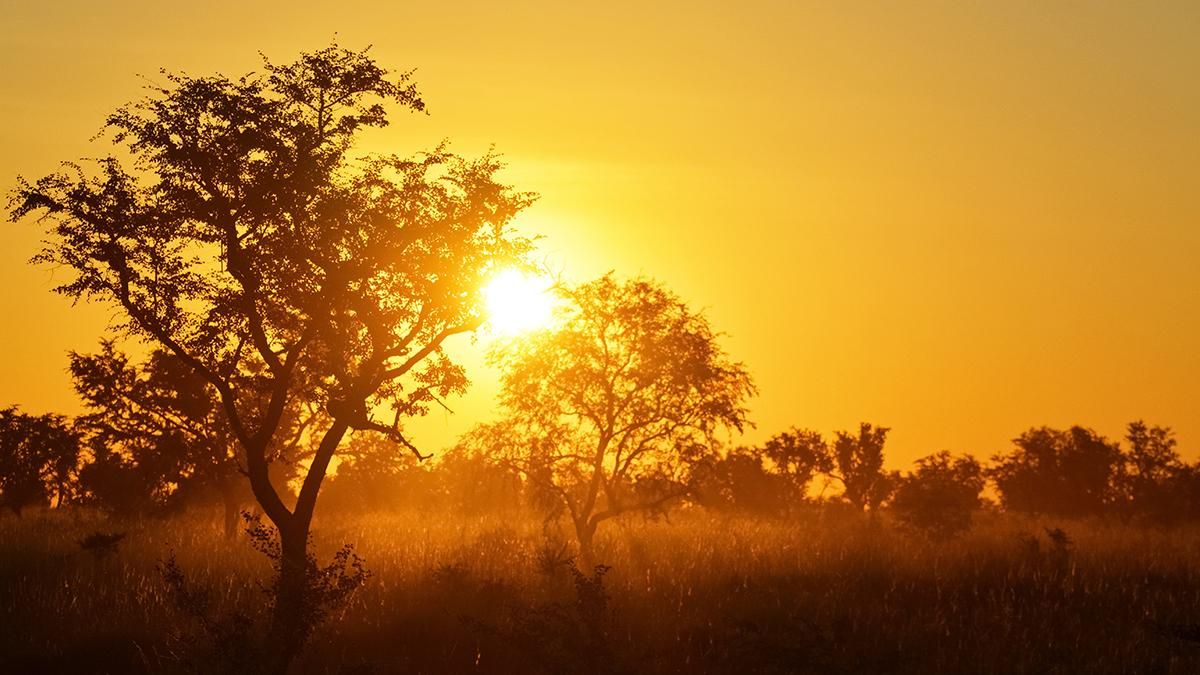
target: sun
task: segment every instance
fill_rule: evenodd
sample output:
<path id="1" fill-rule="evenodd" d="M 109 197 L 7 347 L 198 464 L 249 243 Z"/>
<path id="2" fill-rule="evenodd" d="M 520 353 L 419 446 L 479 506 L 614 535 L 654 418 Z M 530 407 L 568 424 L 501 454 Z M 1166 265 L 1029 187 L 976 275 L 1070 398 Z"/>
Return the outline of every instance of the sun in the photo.
<path id="1" fill-rule="evenodd" d="M 525 274 L 515 269 L 505 269 L 494 276 L 483 291 L 488 315 L 488 321 L 493 331 L 501 335 L 511 336 L 548 327 L 551 319 L 554 300 L 549 290 L 550 284 L 544 279 Z"/>

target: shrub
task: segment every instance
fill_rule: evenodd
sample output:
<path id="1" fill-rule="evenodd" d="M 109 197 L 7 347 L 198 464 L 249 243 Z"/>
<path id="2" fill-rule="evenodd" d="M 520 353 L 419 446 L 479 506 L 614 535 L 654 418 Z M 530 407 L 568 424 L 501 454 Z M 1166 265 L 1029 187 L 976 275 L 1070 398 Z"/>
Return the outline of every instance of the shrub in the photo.
<path id="1" fill-rule="evenodd" d="M 896 515 L 902 522 L 938 539 L 957 535 L 970 527 L 972 514 L 980 505 L 979 495 L 984 485 L 983 469 L 978 460 L 968 455 L 955 458 L 946 450 L 918 460 L 916 470 L 901 477 L 891 505 Z"/>

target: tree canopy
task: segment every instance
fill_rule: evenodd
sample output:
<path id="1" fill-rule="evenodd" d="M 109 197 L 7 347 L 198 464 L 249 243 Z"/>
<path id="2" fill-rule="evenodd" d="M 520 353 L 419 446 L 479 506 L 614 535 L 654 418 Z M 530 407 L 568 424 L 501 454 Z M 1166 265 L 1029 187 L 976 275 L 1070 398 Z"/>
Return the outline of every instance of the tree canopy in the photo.
<path id="1" fill-rule="evenodd" d="M 979 461 L 970 455 L 954 456 L 946 450 L 916 460 L 916 470 L 898 478 L 891 506 L 901 521 L 936 538 L 947 538 L 960 533 L 970 527 L 973 512 L 981 506 L 980 494 L 985 485 L 984 470 Z"/>
<path id="2" fill-rule="evenodd" d="M 119 308 L 115 331 L 162 347 L 195 371 L 217 392 L 229 429 L 245 451 L 246 469 L 256 499 L 282 535 L 287 585 L 302 584 L 307 572 L 306 541 L 319 489 L 334 453 L 348 429 L 375 430 L 415 452 L 403 431 L 403 421 L 467 386 L 466 373 L 442 349 L 448 337 L 473 331 L 481 322 L 481 285 L 497 267 L 523 258 L 532 244 L 512 231 L 511 219 L 533 199 L 496 180 L 502 162 L 493 154 L 466 160 L 442 145 L 414 156 L 374 155 L 356 159 L 349 154 L 361 132 L 389 124 L 389 106 L 421 112 L 426 107 L 408 73 L 388 73 L 366 53 L 331 45 L 282 66 L 264 58 L 262 71 L 235 78 L 164 73 L 165 83 L 108 116 L 104 129 L 130 160 L 110 155 L 87 167 L 76 163 L 34 182 L 21 180 L 10 205 L 13 220 L 35 213 L 47 226 L 49 238 L 37 261 L 64 267 L 71 275 L 56 291 L 72 298 L 102 301 Z M 294 506 L 272 485 L 267 472 L 291 400 L 314 401 L 331 419 L 318 438 Z M 280 610 L 277 615 L 287 620 L 304 612 Z"/>
<path id="3" fill-rule="evenodd" d="M 1076 426 L 1066 431 L 1043 427 L 1030 429 L 1013 441 L 1015 447 L 1009 452 L 995 456 L 989 472 L 997 487 L 1005 507 L 1013 510 L 1071 516 L 1103 513 L 1117 498 L 1115 490 L 1122 463 L 1121 451 L 1118 444 L 1112 442 L 1090 429 Z"/>
<path id="4" fill-rule="evenodd" d="M 746 400 L 755 390 L 746 368 L 727 358 L 706 318 L 658 283 L 644 279 L 620 281 L 610 274 L 588 283 L 558 288 L 562 297 L 552 329 L 513 340 L 492 355 L 502 369 L 502 403 L 507 417 L 498 424 L 481 427 L 467 442 L 499 455 L 556 494 L 573 521 L 581 544 L 586 550 L 599 523 L 628 511 L 649 508 L 684 494 L 691 466 L 711 449 L 714 434 L 723 428 L 741 430 L 747 423 Z"/>
<path id="5" fill-rule="evenodd" d="M 836 468 L 830 475 L 843 484 L 845 499 L 861 510 L 875 510 L 890 496 L 895 480 L 895 475 L 884 470 L 884 445 L 890 428 L 874 426 L 863 421 L 856 436 L 846 431 L 838 431 L 832 446 L 832 465 Z"/>
<path id="6" fill-rule="evenodd" d="M 7 508 L 19 516 L 26 507 L 46 504 L 53 498 L 61 503 L 65 497 L 79 457 L 79 435 L 64 417 L 52 414 L 34 415 L 23 413 L 14 407 L 0 409 L 0 507 Z"/>

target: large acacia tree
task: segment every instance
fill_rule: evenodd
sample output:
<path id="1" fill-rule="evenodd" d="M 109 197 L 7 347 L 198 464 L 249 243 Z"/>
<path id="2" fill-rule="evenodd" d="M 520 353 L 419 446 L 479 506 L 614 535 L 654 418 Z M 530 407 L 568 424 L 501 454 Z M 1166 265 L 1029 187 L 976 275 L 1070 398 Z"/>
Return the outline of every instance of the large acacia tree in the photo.
<path id="1" fill-rule="evenodd" d="M 238 442 L 253 495 L 279 533 L 280 576 L 271 634 L 274 670 L 282 670 L 306 637 L 314 566 L 307 544 L 319 489 L 344 435 L 352 429 L 377 431 L 415 452 L 404 433 L 404 418 L 424 413 L 432 402 L 464 389 L 466 373 L 442 351 L 446 340 L 480 325 L 480 287 L 496 265 L 525 255 L 530 243 L 510 232 L 509 222 L 532 198 L 497 181 L 498 158 L 464 159 L 442 147 L 410 158 L 388 155 L 353 159 L 349 153 L 363 130 L 388 125 L 388 106 L 422 112 L 424 104 L 408 73 L 388 73 L 368 55 L 333 45 L 283 66 L 264 60 L 262 71 L 239 77 L 164 74 L 164 84 L 107 117 L 106 128 L 127 159 L 109 155 L 90 168 L 74 164 L 35 182 L 21 180 L 12 200 L 12 219 L 39 214 L 50 235 L 37 261 L 62 266 L 73 274 L 57 291 L 72 298 L 101 300 L 119 308 L 118 332 L 161 346 L 193 369 L 216 391 L 231 431 Z M 290 401 L 296 398 L 320 402 L 331 421 L 313 441 L 315 449 L 294 503 L 278 491 L 267 474 Z"/>
<path id="2" fill-rule="evenodd" d="M 687 492 L 692 467 L 711 453 L 713 435 L 723 428 L 740 430 L 748 423 L 744 402 L 755 390 L 745 367 L 727 358 L 706 318 L 659 284 L 643 279 L 620 281 L 609 275 L 589 283 L 559 287 L 563 298 L 552 329 L 514 339 L 493 354 L 502 369 L 501 403 L 507 413 L 501 422 L 477 428 L 463 442 L 518 469 L 536 488 L 554 495 L 570 517 L 583 555 L 592 558 L 594 536 L 600 523 L 628 512 L 658 507 Z"/>

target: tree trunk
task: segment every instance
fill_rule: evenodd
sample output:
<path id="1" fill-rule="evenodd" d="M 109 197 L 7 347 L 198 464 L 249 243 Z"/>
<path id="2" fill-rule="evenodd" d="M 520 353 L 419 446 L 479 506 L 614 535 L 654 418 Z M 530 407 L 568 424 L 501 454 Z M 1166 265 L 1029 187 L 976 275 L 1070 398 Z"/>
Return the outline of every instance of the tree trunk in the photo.
<path id="1" fill-rule="evenodd" d="M 300 490 L 294 511 L 273 520 L 279 532 L 280 544 L 279 577 L 269 636 L 270 656 L 269 672 L 273 675 L 286 675 L 289 666 L 301 650 L 318 617 L 319 599 L 313 597 L 310 575 L 315 571 L 315 564 L 309 560 L 308 540 L 317 497 L 331 458 L 349 427 L 347 423 L 336 419 L 321 440 Z"/>
<path id="2" fill-rule="evenodd" d="M 585 519 L 575 520 L 575 528 L 581 557 L 585 567 L 590 570 L 595 564 L 594 539 L 595 532 L 598 525 Z"/>
<path id="3" fill-rule="evenodd" d="M 312 617 L 311 599 L 309 595 L 309 575 L 311 571 L 307 548 L 309 523 L 293 523 L 279 529 L 281 554 L 271 627 L 268 638 L 270 660 L 267 671 L 273 675 L 285 675 L 294 659 L 299 653 L 307 636 Z"/>
<path id="4" fill-rule="evenodd" d="M 324 435 L 314 455 L 293 510 L 289 510 L 270 481 L 265 442 L 247 446 L 247 471 L 253 496 L 277 530 L 279 541 L 278 576 L 274 590 L 274 604 L 264 650 L 263 671 L 272 675 L 286 675 L 290 666 L 301 650 L 318 617 L 320 598 L 313 597 L 312 576 L 316 566 L 308 554 L 308 540 L 317 496 L 333 455 L 349 427 L 348 423 L 336 419 Z"/>

